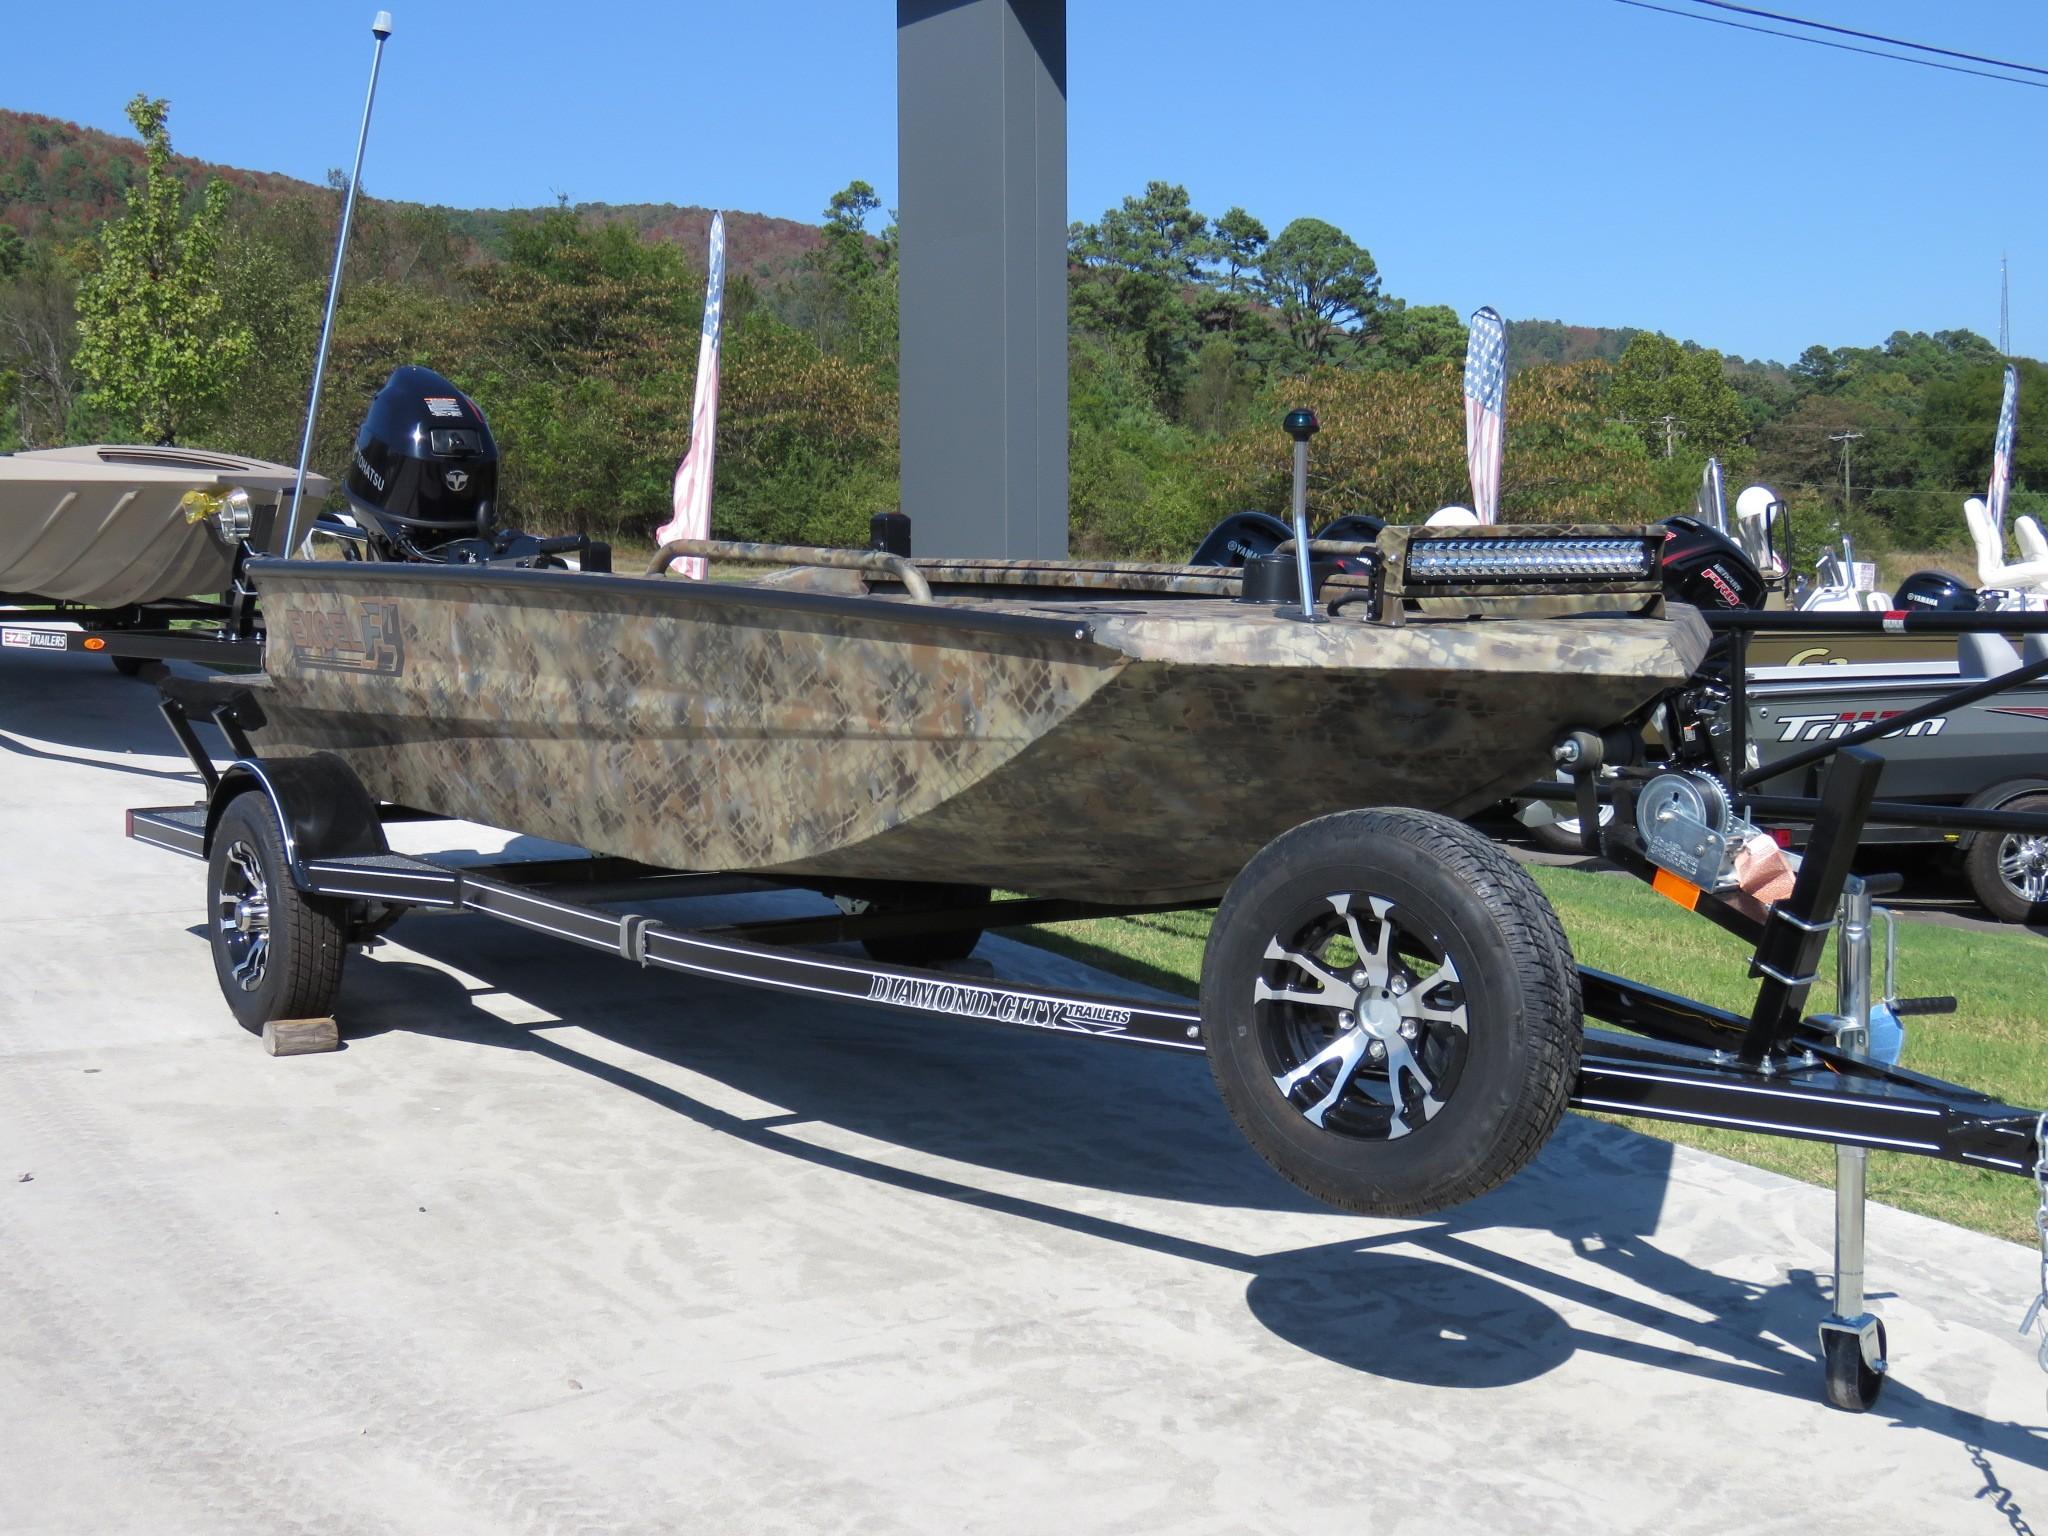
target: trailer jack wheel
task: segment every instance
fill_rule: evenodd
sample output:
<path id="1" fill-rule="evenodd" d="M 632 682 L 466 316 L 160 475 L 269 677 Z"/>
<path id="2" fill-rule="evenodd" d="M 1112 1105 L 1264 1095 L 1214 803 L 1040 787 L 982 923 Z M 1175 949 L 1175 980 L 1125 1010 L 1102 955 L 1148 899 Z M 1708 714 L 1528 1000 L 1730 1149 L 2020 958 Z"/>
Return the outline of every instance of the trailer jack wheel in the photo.
<path id="1" fill-rule="evenodd" d="M 253 1031 L 278 1020 L 304 1019 L 328 1014 L 339 986 L 346 936 L 340 914 L 331 903 L 309 899 L 293 885 L 282 830 L 268 801 L 260 794 L 245 792 L 228 805 L 215 832 L 208 867 L 208 927 L 217 980 L 239 1023 Z"/>
<path id="2" fill-rule="evenodd" d="M 1834 1406 L 1848 1412 L 1865 1412 L 1877 1402 L 1886 1379 L 1886 1336 L 1882 1321 L 1866 1314 L 1858 1319 L 1822 1322 L 1820 1333 L 1827 1399 Z"/>
<path id="3" fill-rule="evenodd" d="M 1527 874 L 1487 839 L 1447 817 L 1407 810 L 1365 810 L 1330 815 L 1288 832 L 1254 857 L 1231 887 L 1218 911 L 1204 962 L 1201 1008 L 1211 1067 L 1226 1105 L 1249 1140 L 1281 1174 L 1324 1201 L 1373 1216 L 1423 1214 L 1477 1197 L 1521 1169 L 1556 1127 L 1577 1071 L 1582 1038 L 1578 975 L 1556 914 Z"/>

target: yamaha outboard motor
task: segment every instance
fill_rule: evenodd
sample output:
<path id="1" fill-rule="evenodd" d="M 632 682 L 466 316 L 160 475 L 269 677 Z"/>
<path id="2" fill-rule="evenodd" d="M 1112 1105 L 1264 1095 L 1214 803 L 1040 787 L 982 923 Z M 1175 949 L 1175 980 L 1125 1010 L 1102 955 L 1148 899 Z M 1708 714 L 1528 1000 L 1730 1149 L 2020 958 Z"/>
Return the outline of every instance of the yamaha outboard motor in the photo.
<path id="1" fill-rule="evenodd" d="M 1949 572 L 1938 570 L 1922 570 L 1913 573 L 1900 583 L 1893 595 L 1894 607 L 1901 610 L 1920 611 L 1970 612 L 1979 610 L 1981 605 L 1976 590 L 1961 578 Z"/>
<path id="2" fill-rule="evenodd" d="M 610 547 L 579 536 L 542 539 L 500 527 L 497 506 L 499 452 L 486 419 L 474 401 L 441 375 L 421 366 L 396 368 L 373 401 L 357 438 L 342 489 L 367 539 L 367 558 L 435 563 L 562 567 L 561 553 L 578 550 L 584 571 L 610 570 Z"/>
<path id="3" fill-rule="evenodd" d="M 1235 568 L 1244 566 L 1255 558 L 1271 555 L 1282 542 L 1292 537 L 1292 530 L 1280 519 L 1263 511 L 1247 510 L 1227 516 L 1207 535 L 1189 560 L 1189 564 Z"/>
<path id="4" fill-rule="evenodd" d="M 1679 515 L 1665 520 L 1666 535 L 1662 556 L 1662 582 L 1668 597 L 1705 610 L 1763 609 L 1768 588 L 1761 574 L 1744 550 L 1730 537 L 1699 518 Z"/>

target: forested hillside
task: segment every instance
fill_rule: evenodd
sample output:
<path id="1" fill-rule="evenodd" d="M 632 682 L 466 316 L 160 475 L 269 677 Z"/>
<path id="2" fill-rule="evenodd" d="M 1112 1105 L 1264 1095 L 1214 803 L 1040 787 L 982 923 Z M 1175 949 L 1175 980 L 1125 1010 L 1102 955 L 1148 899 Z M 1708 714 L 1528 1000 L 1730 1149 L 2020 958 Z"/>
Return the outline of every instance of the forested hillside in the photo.
<path id="1" fill-rule="evenodd" d="M 1397 297 L 1362 236 L 1310 217 L 1270 230 L 1253 210 L 1196 211 L 1181 186 L 1158 180 L 1070 230 L 1071 514 L 1077 551 L 1179 557 L 1225 511 L 1283 504 L 1286 454 L 1274 424 L 1286 405 L 1313 404 L 1322 416 L 1314 491 L 1320 515 L 1360 509 L 1410 519 L 1464 497 L 1461 312 Z M 170 439 L 294 459 L 342 190 L 172 156 L 160 104 L 138 100 L 134 119 L 156 145 L 0 111 L 0 449 L 99 439 Z M 510 514 L 540 531 L 586 529 L 641 540 L 665 514 L 670 472 L 686 445 L 708 211 L 662 205 L 464 211 L 387 202 L 369 185 L 360 204 L 314 463 L 336 470 L 368 399 L 394 365 L 422 362 L 449 374 L 488 409 L 504 453 Z M 1510 518 L 1654 518 L 1687 508 L 1707 454 L 1720 455 L 1732 482 L 1765 477 L 1788 496 L 1816 536 L 1839 523 L 1871 544 L 1935 549 L 1961 542 L 1960 500 L 1987 479 L 2002 360 L 1987 340 L 1965 330 L 1895 334 L 1867 345 L 1811 346 L 1790 365 L 1739 360 L 1658 332 L 1512 320 L 1504 515 Z M 715 531 L 733 537 L 847 542 L 896 497 L 896 277 L 894 227 L 860 182 L 822 197 L 820 226 L 732 212 Z M 2015 507 L 2040 512 L 2048 482 L 2048 379 L 2026 362 Z"/>

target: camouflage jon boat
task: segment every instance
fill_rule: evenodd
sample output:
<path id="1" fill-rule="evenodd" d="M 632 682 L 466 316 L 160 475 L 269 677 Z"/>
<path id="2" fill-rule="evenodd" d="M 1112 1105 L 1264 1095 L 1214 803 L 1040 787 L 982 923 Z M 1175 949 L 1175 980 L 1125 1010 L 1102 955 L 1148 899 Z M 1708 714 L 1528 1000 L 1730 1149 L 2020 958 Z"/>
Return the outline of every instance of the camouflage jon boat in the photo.
<path id="1" fill-rule="evenodd" d="M 1395 804 L 1465 814 L 1542 774 L 1561 731 L 1610 726 L 1692 673 L 1707 640 L 1691 609 L 1664 612 L 1655 582 L 1593 577 L 1453 590 L 1415 579 L 1404 530 L 1390 530 L 1379 568 L 1410 579 L 1337 574 L 1322 586 L 1323 622 L 1306 623 L 1284 604 L 1241 601 L 1243 572 L 1185 567 L 920 561 L 848 552 L 702 546 L 793 565 L 757 583 L 698 582 L 481 567 L 269 561 L 252 565 L 267 620 L 264 753 L 337 752 L 379 798 L 670 868 L 971 884 L 1091 900 L 1194 900 L 1219 894 L 1253 853 L 1281 832 L 1327 810 Z"/>

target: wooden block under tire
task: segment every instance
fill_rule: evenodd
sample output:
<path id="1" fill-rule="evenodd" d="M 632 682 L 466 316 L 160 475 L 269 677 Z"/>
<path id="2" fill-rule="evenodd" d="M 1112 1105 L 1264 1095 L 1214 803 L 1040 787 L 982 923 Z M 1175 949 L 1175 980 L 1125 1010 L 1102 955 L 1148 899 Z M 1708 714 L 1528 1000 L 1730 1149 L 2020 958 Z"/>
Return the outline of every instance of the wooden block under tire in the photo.
<path id="1" fill-rule="evenodd" d="M 336 1051 L 340 1046 L 337 1022 L 331 1017 L 268 1021 L 263 1025 L 261 1038 L 265 1052 L 273 1057 Z"/>

